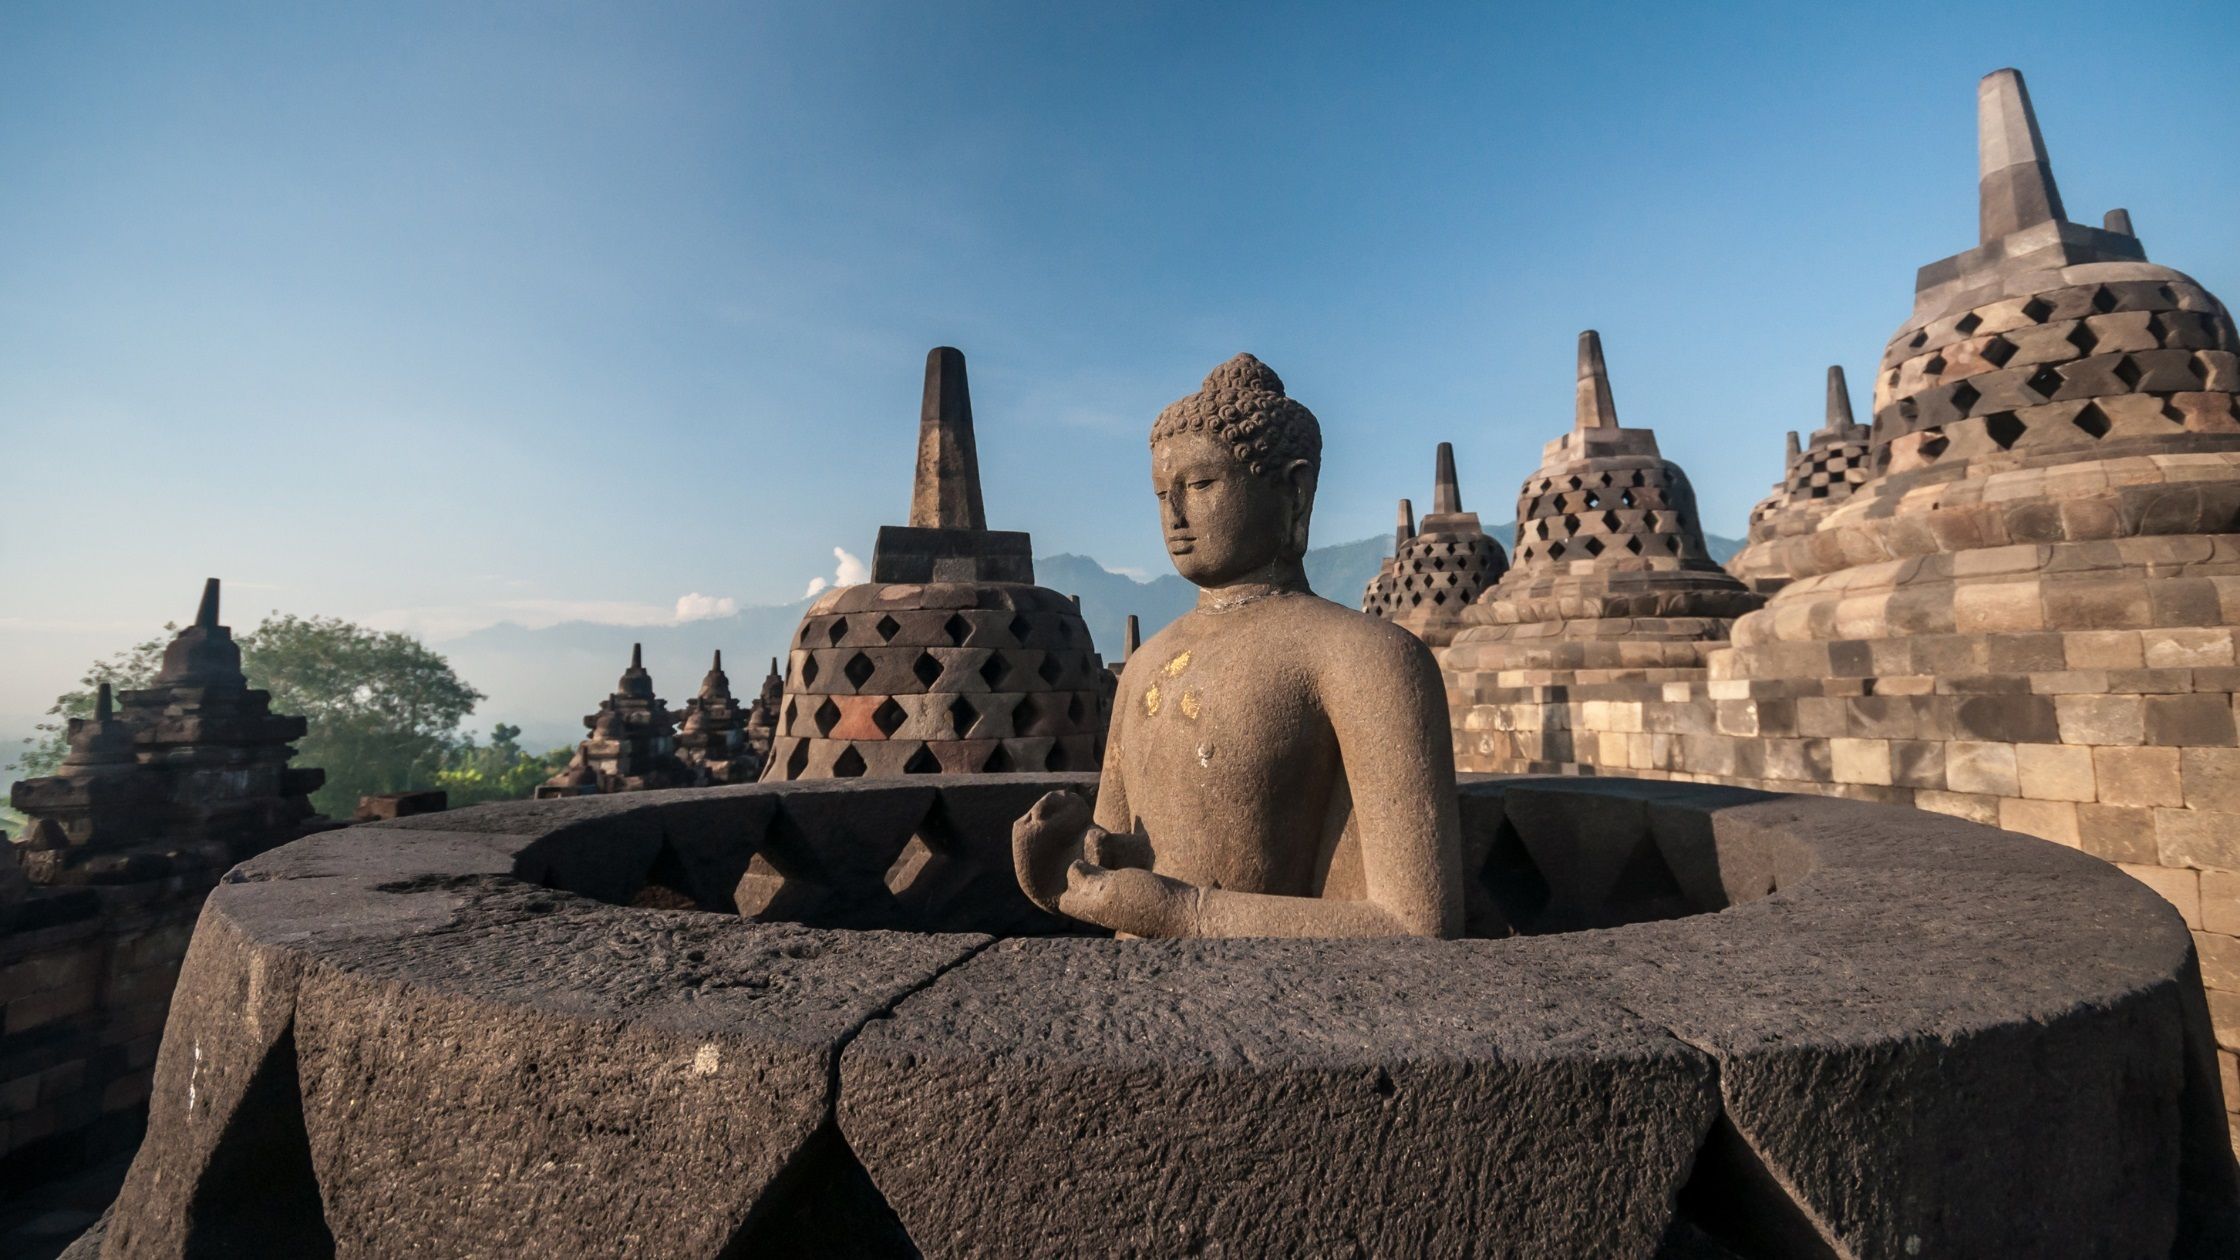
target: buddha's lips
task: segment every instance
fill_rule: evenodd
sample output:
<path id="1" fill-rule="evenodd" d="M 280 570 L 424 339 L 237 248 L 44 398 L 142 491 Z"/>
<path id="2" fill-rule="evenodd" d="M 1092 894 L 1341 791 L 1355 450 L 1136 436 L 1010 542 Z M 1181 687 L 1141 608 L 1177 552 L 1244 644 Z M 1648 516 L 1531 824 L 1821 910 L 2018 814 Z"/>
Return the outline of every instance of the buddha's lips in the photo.
<path id="1" fill-rule="evenodd" d="M 1194 543 L 1194 537 L 1188 536 L 1170 537 L 1167 541 L 1170 554 L 1185 554 L 1192 550 Z"/>

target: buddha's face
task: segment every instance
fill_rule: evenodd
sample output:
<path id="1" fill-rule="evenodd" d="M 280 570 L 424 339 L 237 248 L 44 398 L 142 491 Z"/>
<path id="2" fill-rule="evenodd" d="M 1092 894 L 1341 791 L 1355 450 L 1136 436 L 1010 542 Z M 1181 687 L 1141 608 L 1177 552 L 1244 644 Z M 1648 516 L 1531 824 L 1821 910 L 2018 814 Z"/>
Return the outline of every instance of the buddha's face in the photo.
<path id="1" fill-rule="evenodd" d="M 1282 482 L 1253 474 L 1222 440 L 1198 430 L 1164 438 L 1152 447 L 1153 480 L 1170 557 L 1180 575 L 1200 587 L 1216 587 L 1242 580 L 1284 559 L 1296 559 L 1304 554 L 1307 510 L 1313 491 L 1313 474 L 1302 461 L 1294 465 Z"/>

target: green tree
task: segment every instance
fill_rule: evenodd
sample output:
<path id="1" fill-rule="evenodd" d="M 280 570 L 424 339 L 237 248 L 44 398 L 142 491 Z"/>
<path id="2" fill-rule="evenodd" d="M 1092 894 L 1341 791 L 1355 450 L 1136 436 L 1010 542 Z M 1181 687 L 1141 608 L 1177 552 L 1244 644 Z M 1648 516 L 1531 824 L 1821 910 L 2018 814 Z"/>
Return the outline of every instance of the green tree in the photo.
<path id="1" fill-rule="evenodd" d="M 442 656 L 407 634 L 374 630 L 332 617 L 267 617 L 254 631 L 237 637 L 249 685 L 270 691 L 275 713 L 305 716 L 308 734 L 297 743 L 296 765 L 316 766 L 327 772 L 313 803 L 323 813 L 346 818 L 354 810 L 358 796 L 444 786 L 438 779 L 447 769 L 468 769 L 487 777 L 490 786 L 462 780 L 461 788 L 477 799 L 495 799 L 502 785 L 511 795 L 528 796 L 534 780 L 516 794 L 509 790 L 531 773 L 516 763 L 540 767 L 556 755 L 565 764 L 566 750 L 536 758 L 522 753 L 512 739 L 492 763 L 491 750 L 457 738 L 458 725 L 484 696 L 457 675 Z M 102 681 L 122 690 L 151 686 L 172 631 L 93 664 L 72 691 L 59 696 L 14 767 L 19 777 L 32 777 L 53 772 L 66 752 L 66 719 L 92 715 L 95 690 Z M 454 762 L 463 751 L 480 755 L 484 761 Z"/>
<path id="2" fill-rule="evenodd" d="M 470 733 L 452 747 L 432 784 L 445 790 L 452 808 L 490 801 L 522 799 L 531 796 L 537 786 L 565 768 L 574 750 L 566 746 L 538 754 L 528 753 L 519 746 L 520 727 L 499 723 L 494 727 L 489 745 L 478 745 Z"/>
<path id="3" fill-rule="evenodd" d="M 322 813 L 347 818 L 361 795 L 411 790 L 431 784 L 454 740 L 458 726 L 484 696 L 457 676 L 445 659 L 406 633 L 376 631 L 333 617 L 299 617 L 291 614 L 271 617 L 239 640 L 250 685 L 270 691 L 273 711 L 307 717 L 309 730 L 299 744 L 298 764 L 324 768 L 327 782 L 312 800 Z"/>

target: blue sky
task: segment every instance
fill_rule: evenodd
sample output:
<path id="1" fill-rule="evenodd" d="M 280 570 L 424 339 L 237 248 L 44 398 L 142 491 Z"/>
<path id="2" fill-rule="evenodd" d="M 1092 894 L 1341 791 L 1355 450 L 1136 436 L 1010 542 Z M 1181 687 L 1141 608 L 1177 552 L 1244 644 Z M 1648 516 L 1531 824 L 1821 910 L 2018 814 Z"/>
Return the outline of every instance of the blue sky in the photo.
<path id="1" fill-rule="evenodd" d="M 2072 217 L 2127 205 L 2152 256 L 2240 301 L 2240 7 L 2221 3 L 1862 6 L 867 5 L 130 5 L 17 2 L 0 7 L 0 434 L 9 491 L 0 526 L 0 717 L 38 711 L 88 661 L 191 611 L 201 576 L 226 576 L 234 625 L 279 607 L 449 635 L 496 620 L 665 619 L 692 595 L 702 608 L 788 601 L 906 511 L 919 373 L 928 346 L 955 343 L 969 355 L 991 524 L 1146 573 L 1162 567 L 1142 439 L 1153 413 L 1238 349 L 1259 353 L 1323 419 L 1327 454 L 1316 536 L 1333 543 L 1387 530 L 1395 496 L 1428 497 L 1434 443 L 1457 443 L 1466 505 L 1497 521 L 1569 413 L 1575 333 L 1602 330 L 1621 411 L 1691 472 L 1710 528 L 1731 535 L 1778 472 L 1782 430 L 1817 424 L 1825 364 L 1848 366 L 1861 410 L 1880 345 L 1909 309 L 1913 268 L 1975 243 L 1973 93 L 1977 76 L 2010 63 L 2026 71 Z"/>

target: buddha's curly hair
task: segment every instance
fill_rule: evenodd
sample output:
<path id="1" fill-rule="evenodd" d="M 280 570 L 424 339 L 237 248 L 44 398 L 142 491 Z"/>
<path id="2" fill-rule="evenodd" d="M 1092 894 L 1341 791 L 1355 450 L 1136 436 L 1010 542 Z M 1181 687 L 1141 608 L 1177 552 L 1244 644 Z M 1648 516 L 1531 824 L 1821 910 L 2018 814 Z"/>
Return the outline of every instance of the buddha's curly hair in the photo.
<path id="1" fill-rule="evenodd" d="M 1311 470 L 1319 472 L 1321 438 L 1318 421 L 1308 408 L 1286 395 L 1284 384 L 1274 370 L 1249 353 L 1242 353 L 1213 369 L 1198 392 L 1168 405 L 1158 416 L 1149 435 L 1151 444 L 1185 432 L 1202 431 L 1228 445 L 1239 462 L 1259 477 L 1280 481 L 1293 461 L 1304 460 Z"/>

